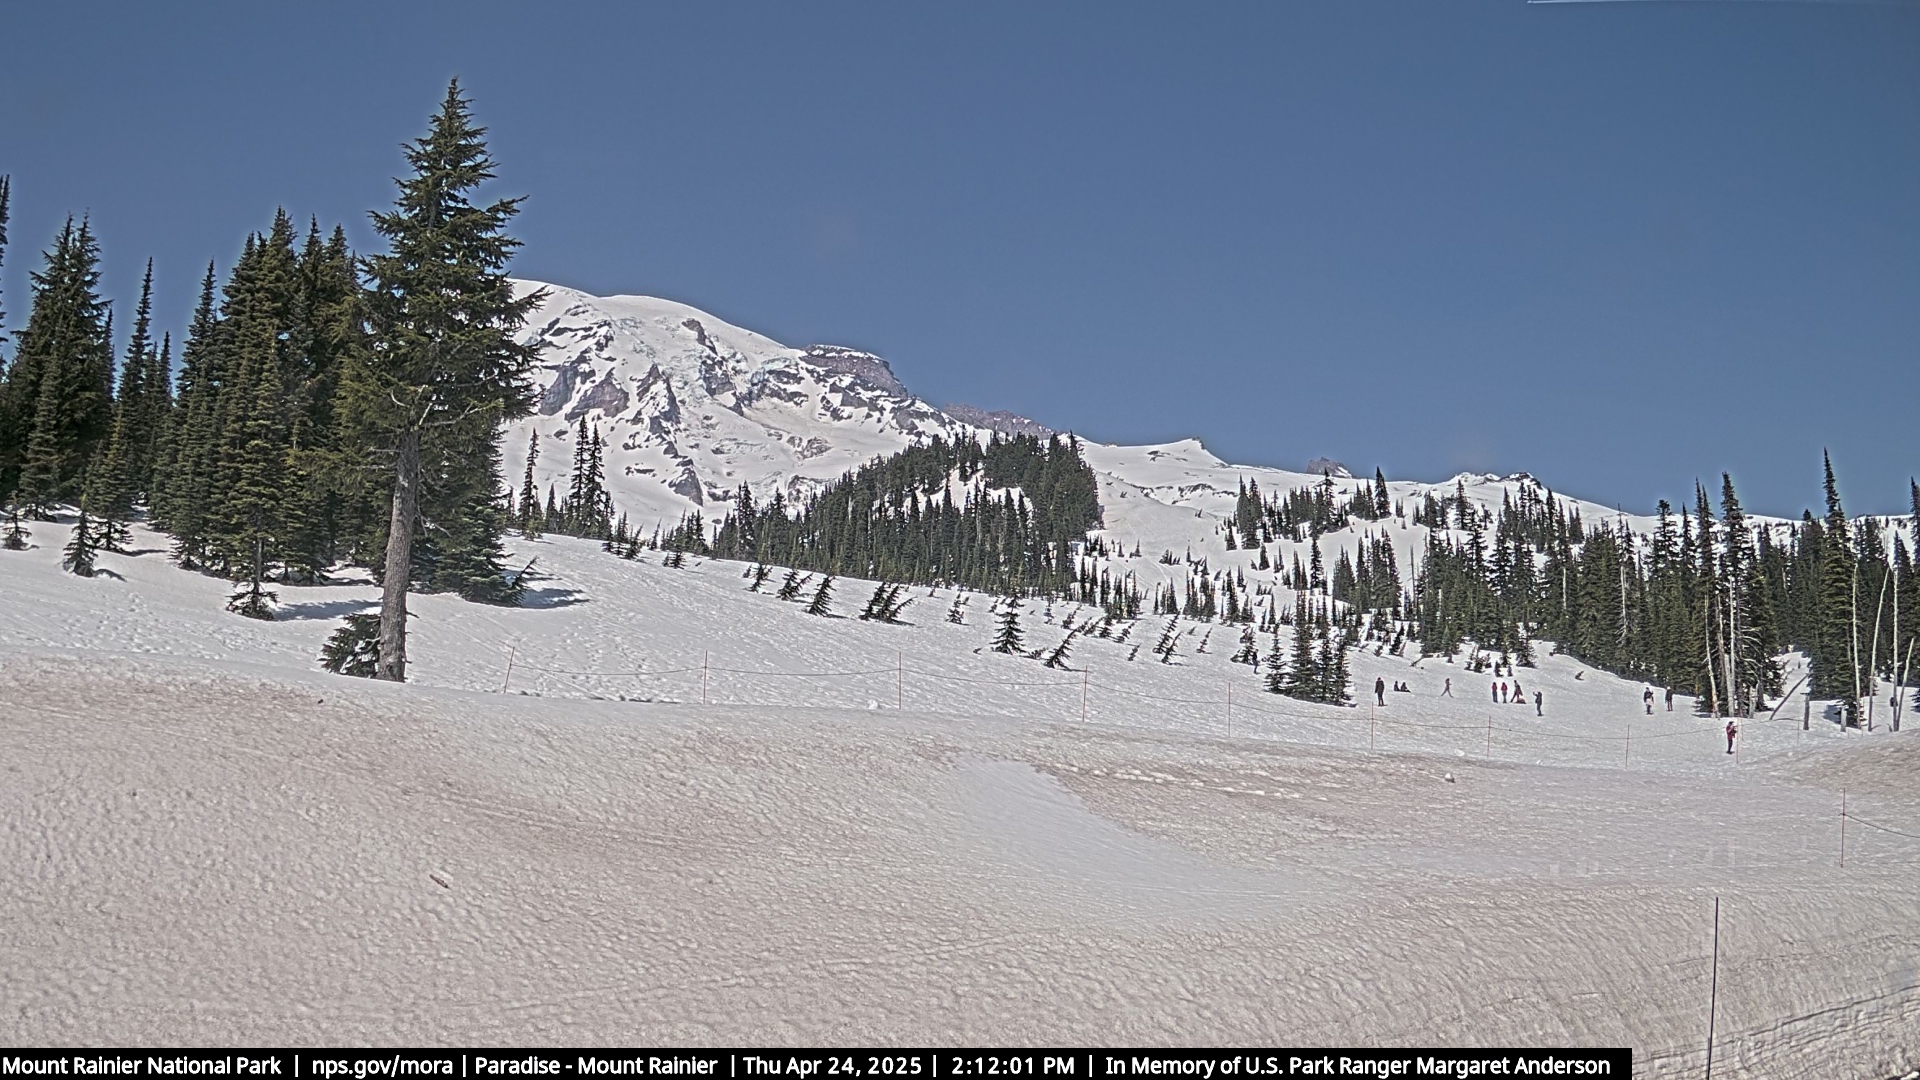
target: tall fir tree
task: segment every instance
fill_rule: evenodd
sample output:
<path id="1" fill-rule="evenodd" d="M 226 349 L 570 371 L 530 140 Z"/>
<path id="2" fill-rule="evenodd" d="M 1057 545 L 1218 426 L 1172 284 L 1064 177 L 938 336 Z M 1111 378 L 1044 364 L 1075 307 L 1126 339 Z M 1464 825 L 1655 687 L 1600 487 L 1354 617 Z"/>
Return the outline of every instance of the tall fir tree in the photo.
<path id="1" fill-rule="evenodd" d="M 10 175 L 0 173 L 0 269 L 4 268 L 4 259 L 8 236 L 7 230 L 10 214 Z M 0 304 L 0 346 L 4 346 L 7 341 L 4 306 Z M 5 371 L 5 355 L 0 353 L 0 373 Z"/>
<path id="2" fill-rule="evenodd" d="M 46 256 L 46 268 L 33 274 L 33 304 L 0 393 L 0 493 L 13 493 L 32 514 L 48 519 L 56 505 L 79 499 L 87 466 L 111 428 L 113 367 L 107 303 L 98 296 L 98 246 L 85 219 L 76 226 L 70 217 Z"/>
<path id="3" fill-rule="evenodd" d="M 247 600 L 233 610 L 263 618 L 261 584 L 281 560 L 286 534 L 291 437 L 287 373 L 292 364 L 292 329 L 297 319 L 297 284 L 291 220 L 281 210 L 266 235 L 253 238 L 235 266 L 226 287 L 220 338 L 224 366 L 234 377 L 226 389 L 215 471 L 212 548 L 217 560 L 235 580 L 247 582 Z"/>
<path id="4" fill-rule="evenodd" d="M 130 520 L 136 499 L 144 493 L 143 468 L 149 468 L 152 439 L 149 427 L 158 419 L 151 402 L 148 382 L 153 372 L 155 346 L 151 338 L 152 261 L 148 259 L 131 335 L 126 347 L 114 403 L 112 428 L 101 455 L 89 472 L 86 501 L 96 516 L 110 527 Z"/>
<path id="5" fill-rule="evenodd" d="M 519 243 L 505 231 L 522 200 L 510 198 L 476 206 L 469 196 L 494 174 L 494 163 L 455 80 L 423 138 L 404 147 L 412 174 L 401 180 L 394 210 L 373 214 L 373 224 L 390 249 L 365 261 L 371 348 L 347 370 L 348 397 L 378 436 L 374 449 L 389 456 L 394 475 L 386 544 L 377 676 L 384 680 L 405 681 L 407 594 L 412 581 L 414 541 L 426 506 L 462 517 L 457 533 L 469 556 L 459 582 L 464 594 L 483 599 L 507 599 L 499 515 L 490 513 L 498 483 L 498 430 L 503 422 L 529 413 L 533 401 L 528 379 L 538 348 L 516 342 L 514 335 L 543 294 L 516 295 L 505 269 Z M 452 492 L 465 506 L 421 497 L 428 478 L 446 480 L 458 470 L 471 479 Z"/>
<path id="6" fill-rule="evenodd" d="M 531 538 L 539 536 L 546 524 L 544 518 L 535 481 L 535 470 L 539 452 L 539 434 L 537 429 L 530 433 L 523 482 L 520 490 L 518 524 L 524 536 Z"/>
<path id="7" fill-rule="evenodd" d="M 168 424 L 161 475 L 156 484 L 155 519 L 174 536 L 174 557 L 185 568 L 201 567 L 207 558 L 218 451 L 222 378 L 218 340 L 219 321 L 215 305 L 215 267 L 210 263 L 203 279 L 199 299 L 183 345 L 177 391 Z"/>
<path id="8" fill-rule="evenodd" d="M 1824 488 L 1827 512 L 1822 530 L 1823 546 L 1820 556 L 1816 642 L 1810 665 L 1814 695 L 1839 700 L 1843 724 L 1854 727 L 1860 720 L 1861 673 L 1858 649 L 1856 561 L 1852 531 L 1841 501 L 1829 455 L 1823 454 Z"/>

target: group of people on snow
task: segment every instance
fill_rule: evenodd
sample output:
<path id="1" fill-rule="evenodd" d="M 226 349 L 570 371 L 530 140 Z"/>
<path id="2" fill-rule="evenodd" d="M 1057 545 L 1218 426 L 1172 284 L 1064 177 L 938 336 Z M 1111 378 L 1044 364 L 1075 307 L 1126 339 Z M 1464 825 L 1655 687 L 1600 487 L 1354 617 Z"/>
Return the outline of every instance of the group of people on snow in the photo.
<path id="1" fill-rule="evenodd" d="M 1509 682 L 1496 679 L 1490 684 L 1490 697 L 1494 704 L 1527 704 L 1527 695 L 1516 678 Z M 1734 745 L 1738 732 L 1737 722 L 1730 719 L 1725 728 L 1728 755 L 1734 753 Z M 1373 686 L 1377 704 L 1384 707 L 1388 687 L 1384 677 L 1377 677 Z M 1642 699 L 1646 714 L 1652 715 L 1655 697 L 1654 688 L 1649 684 L 1643 691 Z M 1543 693 L 1537 690 L 1532 693 L 1532 701 L 1536 710 L 1536 716 L 1544 716 Z M 1664 696 L 1666 711 L 1673 712 L 1675 695 L 1672 687 L 1667 687 Z M 1439 696 L 1452 698 L 1451 677 L 1446 677 Z M 1397 681 L 1392 685 L 1393 692 L 1411 692 L 1408 683 Z"/>

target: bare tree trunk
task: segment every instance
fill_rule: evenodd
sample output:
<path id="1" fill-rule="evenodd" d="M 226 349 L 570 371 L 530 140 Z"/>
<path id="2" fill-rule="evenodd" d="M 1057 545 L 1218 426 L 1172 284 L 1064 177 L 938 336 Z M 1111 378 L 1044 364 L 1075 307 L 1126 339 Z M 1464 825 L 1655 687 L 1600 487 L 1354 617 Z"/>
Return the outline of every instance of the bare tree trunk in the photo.
<path id="1" fill-rule="evenodd" d="M 406 670 L 407 594 L 410 584 L 412 539 L 418 508 L 421 475 L 420 432 L 410 428 L 402 434 L 396 457 L 396 475 L 386 555 L 375 679 L 404 683 Z"/>
<path id="2" fill-rule="evenodd" d="M 1895 698 L 1896 704 L 1893 710 L 1893 731 L 1898 732 L 1900 728 L 1901 715 L 1905 704 L 1905 696 L 1906 676 L 1911 670 L 1912 656 L 1916 642 L 1910 641 L 1905 661 L 1900 665 L 1900 673 L 1897 678 L 1897 686 Z"/>
<path id="3" fill-rule="evenodd" d="M 1713 677 L 1716 658 L 1713 654 L 1713 599 L 1710 595 L 1707 599 L 1707 662 L 1707 708 L 1712 718 L 1720 716 L 1720 688 Z"/>

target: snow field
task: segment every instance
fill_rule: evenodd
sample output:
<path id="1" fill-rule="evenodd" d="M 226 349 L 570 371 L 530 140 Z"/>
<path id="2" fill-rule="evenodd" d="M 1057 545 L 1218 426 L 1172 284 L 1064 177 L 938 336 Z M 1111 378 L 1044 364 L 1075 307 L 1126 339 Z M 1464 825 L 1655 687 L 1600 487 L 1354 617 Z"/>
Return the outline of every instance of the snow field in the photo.
<path id="1" fill-rule="evenodd" d="M 1184 635 L 1174 665 L 1149 658 L 1163 620 L 1143 620 L 1126 645 L 1076 638 L 1070 673 L 989 652 L 988 597 L 971 597 L 965 627 L 944 622 L 952 592 L 917 590 L 904 627 L 814 618 L 746 587 L 738 563 L 623 561 L 564 537 L 515 546 L 545 575 L 522 610 L 415 597 L 414 686 L 391 687 L 319 674 L 313 657 L 340 615 L 372 605 L 370 586 L 281 587 L 282 619 L 258 624 L 223 612 L 226 583 L 173 569 L 159 553 L 101 558 L 121 579 L 76 580 L 56 568 L 67 527 L 39 525 L 33 551 L 0 556 L 0 866 L 0 1031 L 3 1043 L 267 1042 L 1474 1043 L 1633 1044 L 1647 1076 L 1697 1075 L 1703 1058 L 1713 896 L 1723 899 L 1717 1074 L 1756 1077 L 1892 1076 L 1920 1057 L 1920 809 L 1911 736 L 1843 734 L 1820 720 L 1750 721 L 1731 757 L 1713 721 L 1640 711 L 1639 688 L 1552 656 L 1518 678 L 1545 695 L 1547 717 L 1485 699 L 1487 680 L 1440 661 L 1358 656 L 1354 683 L 1411 681 L 1384 709 L 1319 707 L 1268 696 L 1230 656 L 1238 628 Z M 1067 605 L 1028 605 L 1028 647 L 1057 643 Z M 857 613 L 873 584 L 841 581 L 833 608 Z M 1842 788 L 1849 802 L 1846 866 L 1839 866 Z"/>

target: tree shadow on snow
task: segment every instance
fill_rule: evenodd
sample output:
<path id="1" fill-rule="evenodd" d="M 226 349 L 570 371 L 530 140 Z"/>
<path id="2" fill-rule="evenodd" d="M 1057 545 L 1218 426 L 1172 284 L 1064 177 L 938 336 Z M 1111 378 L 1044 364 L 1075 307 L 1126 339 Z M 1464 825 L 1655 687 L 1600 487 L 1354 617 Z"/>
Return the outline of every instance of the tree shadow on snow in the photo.
<path id="1" fill-rule="evenodd" d="M 529 608 L 544 609 L 568 607 L 583 603 L 590 602 L 590 598 L 578 589 L 557 586 L 546 588 L 529 588 L 523 592 L 520 606 Z"/>
<path id="2" fill-rule="evenodd" d="M 335 601 L 320 601 L 291 604 L 279 608 L 275 617 L 277 621 L 335 619 L 379 607 L 377 602 L 365 600 L 339 600 Z"/>

